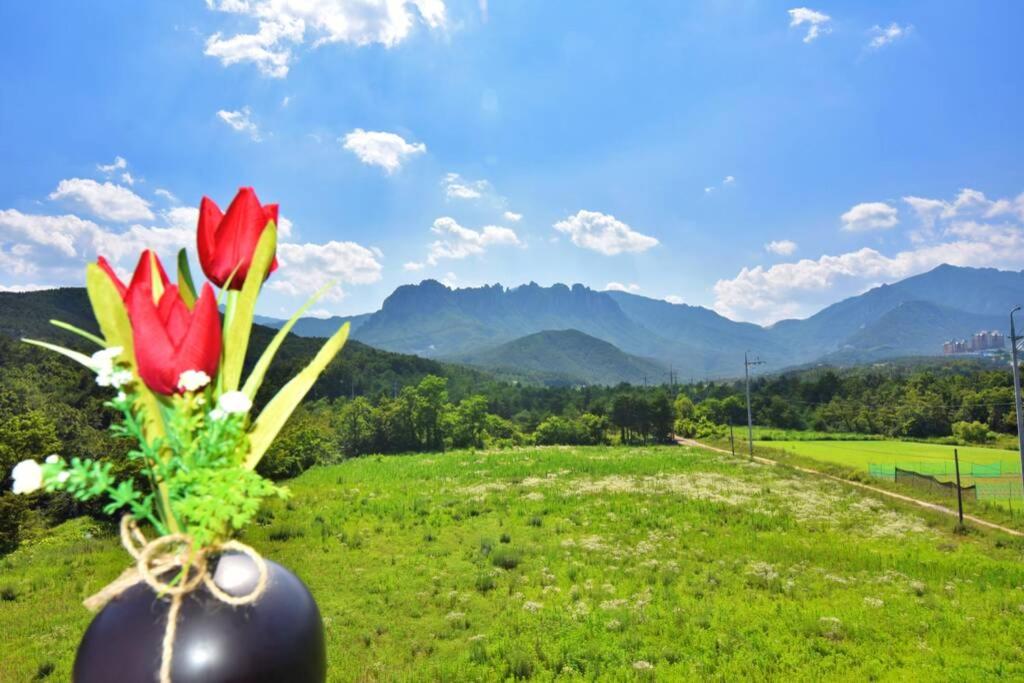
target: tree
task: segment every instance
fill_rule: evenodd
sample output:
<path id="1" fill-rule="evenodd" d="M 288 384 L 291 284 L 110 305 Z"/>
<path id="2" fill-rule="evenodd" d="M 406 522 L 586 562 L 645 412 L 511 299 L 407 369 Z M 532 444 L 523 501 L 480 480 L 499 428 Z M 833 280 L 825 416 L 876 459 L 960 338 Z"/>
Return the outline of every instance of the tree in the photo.
<path id="1" fill-rule="evenodd" d="M 955 438 L 964 443 L 984 443 L 992 440 L 993 436 L 985 423 L 975 421 L 975 422 L 958 421 L 952 425 L 952 433 Z"/>
<path id="2" fill-rule="evenodd" d="M 370 452 L 375 444 L 376 432 L 375 428 L 374 409 L 371 403 L 365 397 L 358 397 L 352 400 L 345 402 L 341 409 L 339 417 L 339 439 L 341 448 L 347 457 L 352 457 Z"/>
<path id="3" fill-rule="evenodd" d="M 449 412 L 450 418 L 452 444 L 456 447 L 469 447 L 480 448 L 484 446 L 483 439 L 487 424 L 487 401 L 485 397 L 477 395 L 462 400 L 455 409 Z"/>
<path id="4" fill-rule="evenodd" d="M 429 450 L 444 450 L 444 444 L 442 426 L 442 420 L 448 399 L 447 384 L 447 378 L 427 374 L 415 389 L 412 406 L 412 418 L 415 430 L 422 442 L 423 447 Z"/>

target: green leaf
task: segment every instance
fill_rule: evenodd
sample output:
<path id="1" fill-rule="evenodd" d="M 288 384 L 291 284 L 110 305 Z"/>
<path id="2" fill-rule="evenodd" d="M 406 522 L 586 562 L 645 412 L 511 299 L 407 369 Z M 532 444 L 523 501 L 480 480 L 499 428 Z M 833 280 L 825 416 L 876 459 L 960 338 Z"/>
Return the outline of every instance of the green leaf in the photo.
<path id="1" fill-rule="evenodd" d="M 68 323 L 58 320 L 52 319 L 48 321 L 56 327 L 71 332 L 88 340 L 102 347 L 106 347 L 106 342 L 102 339 L 88 332 Z"/>
<path id="2" fill-rule="evenodd" d="M 278 349 L 300 316 L 338 283 L 332 282 L 327 284 L 306 301 L 279 330 L 266 348 L 247 379 L 242 390 L 250 399 L 254 400 L 269 367 Z"/>
<path id="3" fill-rule="evenodd" d="M 275 256 L 277 232 L 275 222 L 270 220 L 263 231 L 254 252 L 249 270 L 232 312 L 226 323 L 224 338 L 224 360 L 221 372 L 223 379 L 222 390 L 227 391 L 237 390 L 249 341 L 257 297 Z"/>
<path id="4" fill-rule="evenodd" d="M 119 360 L 131 366 L 134 373 L 134 349 L 131 325 L 121 296 L 108 274 L 96 264 L 91 263 L 87 265 L 86 282 L 87 292 L 98 324 L 107 346 L 121 346 L 124 350 Z"/>
<path id="5" fill-rule="evenodd" d="M 124 350 L 118 360 L 129 367 L 134 377 L 140 378 L 135 358 L 132 327 L 122 297 L 106 272 L 93 262 L 87 265 L 86 284 L 87 292 L 98 324 L 108 346 L 121 346 Z M 144 414 L 144 431 L 147 439 L 152 441 L 166 437 L 166 429 L 160 413 L 160 404 L 157 398 L 140 379 L 136 382 L 138 395 Z M 162 506 L 166 512 L 170 512 L 170 504 L 165 484 L 161 482 L 158 487 Z M 177 525 L 172 516 L 169 521 L 172 531 L 177 531 Z M 165 460 L 169 457 L 169 453 L 162 451 L 161 456 Z"/>
<path id="6" fill-rule="evenodd" d="M 93 369 L 93 362 L 90 356 L 84 354 L 55 344 L 26 338 L 22 338 L 23 342 L 53 351 L 65 356 L 71 359 L 90 369 Z"/>
<path id="7" fill-rule="evenodd" d="M 253 424 L 250 434 L 250 450 L 243 465 L 249 469 L 254 469 L 292 413 L 326 367 L 346 343 L 349 333 L 350 323 L 345 323 L 322 347 L 310 363 L 284 386 L 265 407 Z"/>
<path id="8" fill-rule="evenodd" d="M 177 260 L 178 274 L 178 285 L 179 293 L 189 309 L 193 309 L 197 298 L 196 289 L 192 278 L 186 250 L 183 248 L 179 251 Z"/>

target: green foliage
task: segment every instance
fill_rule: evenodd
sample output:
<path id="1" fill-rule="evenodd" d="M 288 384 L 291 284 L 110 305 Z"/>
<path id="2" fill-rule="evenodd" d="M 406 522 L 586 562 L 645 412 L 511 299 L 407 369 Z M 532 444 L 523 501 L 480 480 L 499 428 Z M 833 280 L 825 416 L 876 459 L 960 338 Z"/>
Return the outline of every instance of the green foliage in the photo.
<path id="1" fill-rule="evenodd" d="M 605 425 L 602 417 L 586 413 L 576 418 L 568 418 L 557 416 L 550 416 L 538 425 L 535 434 L 535 442 L 539 445 L 552 445 L 556 444 L 577 445 L 597 445 L 605 442 Z"/>
<path id="2" fill-rule="evenodd" d="M 959 441 L 963 443 L 986 443 L 994 439 L 994 435 L 990 432 L 987 424 L 975 421 L 970 422 L 964 421 L 957 421 L 952 426 L 953 436 Z"/>

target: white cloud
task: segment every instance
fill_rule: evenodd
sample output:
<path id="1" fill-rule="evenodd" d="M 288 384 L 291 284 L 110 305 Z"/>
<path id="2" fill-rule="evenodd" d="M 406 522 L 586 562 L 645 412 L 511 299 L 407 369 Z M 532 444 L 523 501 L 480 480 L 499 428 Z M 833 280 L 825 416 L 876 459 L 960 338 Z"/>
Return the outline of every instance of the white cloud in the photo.
<path id="1" fill-rule="evenodd" d="M 417 271 L 421 270 L 425 267 L 426 263 L 410 261 L 403 264 L 403 269 L 407 271 Z"/>
<path id="2" fill-rule="evenodd" d="M 345 149 L 351 151 L 365 164 L 378 166 L 385 169 L 388 175 L 399 169 L 408 157 L 426 152 L 426 147 L 424 143 L 410 143 L 396 133 L 377 131 L 368 131 L 358 128 L 339 139 Z"/>
<path id="3" fill-rule="evenodd" d="M 99 226 L 91 221 L 85 220 L 73 215 L 52 216 L 32 214 L 24 214 L 15 209 L 0 210 L 0 240 L 21 243 L 25 240 L 31 243 L 53 248 L 64 256 L 73 257 L 79 255 L 81 240 L 87 239 L 100 230 Z"/>
<path id="4" fill-rule="evenodd" d="M 163 198 L 167 201 L 173 204 L 177 204 L 179 201 L 177 197 L 172 193 L 170 191 L 163 188 L 159 188 L 154 191 L 155 195 Z"/>
<path id="5" fill-rule="evenodd" d="M 676 295 L 668 295 L 664 297 L 664 300 L 672 304 L 680 305 L 684 303 L 684 299 L 680 296 Z"/>
<path id="6" fill-rule="evenodd" d="M 113 162 L 107 165 L 97 164 L 97 169 L 102 172 L 107 174 L 111 174 L 118 170 L 127 169 L 127 160 L 120 156 L 116 156 Z"/>
<path id="7" fill-rule="evenodd" d="M 126 171 L 121 174 L 121 180 L 131 187 L 135 184 L 136 180 L 129 172 Z"/>
<path id="8" fill-rule="evenodd" d="M 448 271 L 443 278 L 441 278 L 440 282 L 450 289 L 454 289 L 457 287 L 459 279 L 457 275 L 453 272 Z"/>
<path id="9" fill-rule="evenodd" d="M 100 183 L 91 179 L 72 178 L 59 181 L 57 189 L 48 196 L 52 200 L 67 200 L 85 207 L 93 215 L 100 219 L 121 222 L 127 222 L 135 220 L 151 220 L 155 217 L 149 207 L 149 203 L 127 188 L 108 182 Z"/>
<path id="10" fill-rule="evenodd" d="M 463 199 L 467 200 L 480 198 L 491 189 L 488 181 L 484 180 L 471 181 L 463 178 L 457 173 L 448 173 L 442 180 L 442 184 L 445 189 L 445 194 L 448 199 Z"/>
<path id="11" fill-rule="evenodd" d="M 798 245 L 794 241 L 788 240 L 776 240 L 765 244 L 764 246 L 765 250 L 771 253 L 779 255 L 790 255 L 796 251 Z"/>
<path id="12" fill-rule="evenodd" d="M 227 125 L 237 132 L 247 134 L 254 141 L 259 143 L 262 139 L 258 125 L 251 120 L 251 110 L 247 105 L 240 110 L 233 111 L 225 110 L 219 110 L 216 115 Z"/>
<path id="13" fill-rule="evenodd" d="M 821 12 L 804 7 L 787 10 L 790 17 L 790 27 L 798 27 L 806 23 L 808 28 L 803 40 L 804 43 L 810 43 L 822 35 L 825 35 L 831 32 L 831 28 L 829 24 L 831 17 Z"/>
<path id="14" fill-rule="evenodd" d="M 883 202 L 864 202 L 856 205 L 842 215 L 843 230 L 853 232 L 892 228 L 899 223 L 897 209 Z"/>
<path id="15" fill-rule="evenodd" d="M 26 284 L 24 285 L 12 285 L 8 286 L 4 285 L 0 285 L 0 292 L 15 293 L 19 293 L 44 290 L 53 288 L 53 285 Z"/>
<path id="16" fill-rule="evenodd" d="M 446 7 L 443 0 L 207 0 L 208 8 L 246 16 L 257 21 L 257 32 L 239 34 L 229 37 L 218 31 L 206 40 L 205 54 L 219 59 L 224 66 L 246 62 L 254 63 L 263 75 L 274 78 L 283 78 L 288 74 L 293 58 L 291 46 L 301 45 L 311 38 L 313 48 L 332 43 L 345 43 L 361 46 L 377 44 L 390 48 L 407 39 L 417 20 L 432 29 L 443 29 L 447 24 Z"/>
<path id="17" fill-rule="evenodd" d="M 485 226 L 479 231 L 461 226 L 452 217 L 440 217 L 434 221 L 430 231 L 441 237 L 430 244 L 426 264 L 435 265 L 442 259 L 462 259 L 472 255 L 483 254 L 490 246 L 515 246 L 521 244 L 516 233 L 509 228 L 492 225 Z M 407 268 L 407 270 L 418 270 L 418 268 Z"/>
<path id="18" fill-rule="evenodd" d="M 708 186 L 704 188 L 704 194 L 710 194 L 716 191 L 719 187 L 723 189 L 734 184 L 736 179 L 733 175 L 726 175 L 718 186 Z"/>
<path id="19" fill-rule="evenodd" d="M 903 199 L 917 212 L 919 223 L 930 224 L 929 229 L 918 235 L 916 244 L 893 255 L 886 255 L 872 248 L 763 267 L 743 268 L 735 278 L 720 280 L 714 285 L 716 310 L 731 317 L 770 323 L 783 318 L 808 315 L 842 297 L 855 295 L 874 285 L 891 282 L 924 272 L 944 263 L 962 266 L 1020 268 L 1024 265 L 1024 194 L 1013 199 L 989 200 L 980 191 L 961 190 L 953 202 L 908 196 Z"/>
<path id="20" fill-rule="evenodd" d="M 574 244 L 607 255 L 614 255 L 624 252 L 642 252 L 659 244 L 656 238 L 639 233 L 626 224 L 609 215 L 581 209 L 578 213 L 554 224 L 555 229 L 570 236 Z"/>
<path id="21" fill-rule="evenodd" d="M 641 290 L 639 285 L 635 283 L 630 283 L 626 284 L 613 281 L 607 283 L 604 288 L 605 291 L 618 291 L 631 293 L 635 293 Z"/>
<path id="22" fill-rule="evenodd" d="M 354 242 L 329 241 L 323 244 L 303 244 L 281 243 L 278 247 L 279 268 L 267 283 L 268 288 L 291 295 L 308 297 L 325 285 L 333 281 L 340 283 L 327 295 L 336 301 L 345 295 L 339 284 L 369 284 L 380 280 L 382 267 L 373 251 Z"/>
<path id="23" fill-rule="evenodd" d="M 867 46 L 870 49 L 877 50 L 897 40 L 906 36 L 911 30 L 911 26 L 901 26 L 894 22 L 887 27 L 882 27 L 876 24 L 870 31 L 872 37 Z"/>
<path id="24" fill-rule="evenodd" d="M 518 213 L 511 211 L 506 211 L 503 213 L 503 217 L 506 221 L 513 222 L 519 222 L 523 217 L 523 213 Z"/>

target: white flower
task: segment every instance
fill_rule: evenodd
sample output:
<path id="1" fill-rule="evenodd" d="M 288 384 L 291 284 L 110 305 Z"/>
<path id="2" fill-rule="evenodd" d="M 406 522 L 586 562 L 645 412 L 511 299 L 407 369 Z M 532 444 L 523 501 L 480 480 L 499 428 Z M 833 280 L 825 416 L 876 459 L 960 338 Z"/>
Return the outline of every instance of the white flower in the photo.
<path id="1" fill-rule="evenodd" d="M 68 480 L 70 476 L 70 472 L 65 470 L 60 472 L 57 477 L 58 482 L 63 484 Z"/>
<path id="2" fill-rule="evenodd" d="M 91 357 L 93 368 L 98 372 L 103 369 L 112 367 L 115 359 L 123 352 L 123 348 L 119 346 L 110 347 L 94 353 Z"/>
<path id="3" fill-rule="evenodd" d="M 206 386 L 211 380 L 209 376 L 202 370 L 186 370 L 179 375 L 178 387 L 184 391 L 189 392 L 194 392 Z"/>
<path id="4" fill-rule="evenodd" d="M 33 460 L 24 460 L 16 465 L 12 471 L 12 477 L 14 481 L 12 491 L 16 494 L 21 494 L 30 493 L 41 488 L 42 484 L 42 470 L 40 464 Z"/>
<path id="5" fill-rule="evenodd" d="M 128 397 L 124 391 L 119 391 L 115 399 L 117 402 L 122 403 L 126 402 Z"/>
<path id="6" fill-rule="evenodd" d="M 57 454 L 51 454 L 46 457 L 45 462 L 48 464 L 56 464 L 61 460 Z"/>
<path id="7" fill-rule="evenodd" d="M 111 386 L 118 389 L 132 381 L 132 375 L 130 371 L 126 369 L 118 369 L 111 373 L 110 382 Z"/>
<path id="8" fill-rule="evenodd" d="M 210 411 L 208 415 L 211 420 L 218 421 L 222 420 L 226 417 L 226 413 L 219 408 L 220 407 L 216 407 Z"/>
<path id="9" fill-rule="evenodd" d="M 217 407 L 225 414 L 241 414 L 246 413 L 252 408 L 252 403 L 246 394 L 240 391 L 228 391 L 220 396 Z"/>

